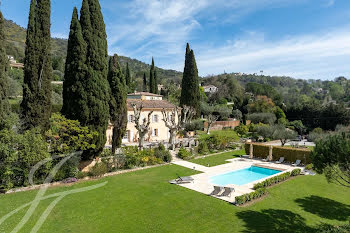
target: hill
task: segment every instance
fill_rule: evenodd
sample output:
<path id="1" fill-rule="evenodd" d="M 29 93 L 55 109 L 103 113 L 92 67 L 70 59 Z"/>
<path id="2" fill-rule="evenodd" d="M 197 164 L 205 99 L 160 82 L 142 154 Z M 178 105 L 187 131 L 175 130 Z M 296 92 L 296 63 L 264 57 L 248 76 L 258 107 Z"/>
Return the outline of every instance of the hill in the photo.
<path id="1" fill-rule="evenodd" d="M 6 41 L 5 43 L 7 54 L 15 57 L 15 59 L 22 63 L 25 51 L 26 29 L 18 25 L 14 22 L 10 20 L 5 20 L 5 31 Z M 123 56 L 120 56 L 120 62 L 122 66 L 125 70 L 126 63 L 129 63 L 130 70 L 134 79 L 138 85 L 142 85 L 143 72 L 146 72 L 147 76 L 149 75 L 150 65 L 149 65 L 138 60 Z M 52 56 L 58 58 L 64 61 L 67 51 L 67 40 L 58 38 L 52 38 Z M 168 70 L 162 69 L 157 67 L 158 76 L 161 84 L 171 80 L 175 83 L 180 83 L 182 77 L 182 73 L 177 71 L 172 70 Z M 62 67 L 60 71 L 63 72 L 63 66 L 59 66 Z"/>

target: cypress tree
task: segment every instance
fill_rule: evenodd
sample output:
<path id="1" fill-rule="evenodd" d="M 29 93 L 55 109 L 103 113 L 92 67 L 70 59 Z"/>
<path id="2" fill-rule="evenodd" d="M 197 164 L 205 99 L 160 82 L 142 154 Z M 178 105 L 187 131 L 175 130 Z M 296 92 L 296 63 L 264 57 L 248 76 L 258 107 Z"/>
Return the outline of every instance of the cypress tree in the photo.
<path id="1" fill-rule="evenodd" d="M 147 92 L 147 81 L 146 74 L 144 71 L 143 80 L 143 91 L 146 92 Z"/>
<path id="2" fill-rule="evenodd" d="M 149 87 L 149 91 L 150 93 L 154 93 L 154 69 L 155 69 L 154 60 L 152 56 L 152 64 L 150 70 L 150 78 Z"/>
<path id="3" fill-rule="evenodd" d="M 5 74 L 6 70 L 7 63 L 7 59 L 5 50 L 4 45 L 5 40 L 4 29 L 4 20 L 1 10 L 0 12 L 0 131 L 3 127 L 3 125 L 6 118 L 7 118 L 10 111 L 8 99 L 8 87 L 7 78 Z"/>
<path id="4" fill-rule="evenodd" d="M 131 76 L 129 66 L 129 64 L 127 63 L 125 75 L 126 85 L 129 87 L 131 83 Z"/>
<path id="5" fill-rule="evenodd" d="M 83 155 L 84 159 L 87 159 L 98 155 L 104 148 L 106 141 L 106 133 L 109 117 L 109 105 L 110 93 L 107 79 L 108 69 L 107 38 L 103 17 L 100 5 L 98 0 L 83 0 L 81 11 L 81 16 L 80 21 L 84 39 L 87 45 L 86 70 L 84 84 L 84 97 L 81 101 L 84 110 L 82 118 L 80 121 L 83 125 L 89 126 L 93 130 L 98 132 L 98 135 L 95 139 L 94 143 L 96 146 L 95 150 L 85 151 Z"/>
<path id="6" fill-rule="evenodd" d="M 50 52 L 51 48 L 50 22 L 51 8 L 50 0 L 31 0 L 29 19 L 27 31 L 27 35 L 25 57 L 24 82 L 23 89 L 23 99 L 21 105 L 21 109 L 22 129 L 25 130 L 35 127 L 40 127 L 44 132 L 49 126 L 49 119 L 51 115 L 51 81 L 52 71 L 51 56 Z"/>
<path id="7" fill-rule="evenodd" d="M 118 61 L 118 57 L 116 54 L 110 58 L 109 65 L 108 81 L 110 86 L 111 91 L 110 110 L 110 120 L 113 125 L 112 146 L 112 153 L 115 154 L 116 148 L 120 148 L 122 141 L 123 136 L 125 135 L 127 124 L 127 90 L 126 81 L 122 72 L 120 65 Z"/>
<path id="8" fill-rule="evenodd" d="M 65 71 L 63 89 L 63 101 L 62 114 L 66 116 L 68 119 L 77 120 L 85 122 L 88 120 L 86 112 L 89 111 L 85 108 L 89 107 L 85 104 L 81 104 L 87 102 L 84 87 L 84 82 L 86 70 L 86 44 L 83 38 L 81 26 L 78 17 L 78 13 L 77 8 L 74 8 L 71 21 L 70 32 L 68 41 L 67 58 L 66 57 Z"/>
<path id="9" fill-rule="evenodd" d="M 187 43 L 185 60 L 185 64 L 182 82 L 182 88 L 180 101 L 180 105 L 184 107 L 184 105 L 193 107 L 196 111 L 197 115 L 196 114 L 197 118 L 200 114 L 200 93 L 199 84 L 198 71 L 195 58 L 194 51 L 190 49 L 189 44 Z"/>
<path id="10" fill-rule="evenodd" d="M 154 92 L 152 93 L 157 94 L 158 94 L 158 86 L 157 73 L 155 68 L 154 71 L 153 77 L 154 77 L 153 83 L 154 87 L 153 88 Z"/>

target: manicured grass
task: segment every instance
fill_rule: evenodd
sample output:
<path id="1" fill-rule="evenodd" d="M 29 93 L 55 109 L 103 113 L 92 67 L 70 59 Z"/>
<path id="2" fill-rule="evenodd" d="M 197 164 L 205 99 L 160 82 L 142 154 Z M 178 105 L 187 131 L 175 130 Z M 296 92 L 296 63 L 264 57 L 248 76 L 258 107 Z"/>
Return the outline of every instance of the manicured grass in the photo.
<path id="1" fill-rule="evenodd" d="M 174 185 L 169 184 L 168 180 L 175 178 L 177 172 L 181 175 L 191 175 L 194 171 L 174 165 L 168 165 L 160 167 L 76 184 L 69 187 L 49 188 L 48 193 L 52 193 L 70 190 L 96 184 L 107 181 L 107 185 L 98 189 L 69 195 L 64 198 L 56 205 L 39 232 L 75 232 L 93 233 L 98 232 L 202 232 L 312 232 L 313 228 L 322 223 L 337 224 L 344 224 L 350 215 L 350 189 L 328 184 L 323 176 L 301 176 L 276 186 L 269 189 L 270 194 L 264 199 L 248 207 L 238 207 L 203 194 Z M 32 201 L 37 191 L 31 191 L 0 196 L 0 218 L 22 204 Z M 28 222 L 20 232 L 29 232 L 43 212 L 54 199 L 49 199 L 41 202 Z M 27 208 L 9 219 L 0 228 L 0 232 L 10 232 L 23 216 Z"/>
<path id="2" fill-rule="evenodd" d="M 197 131 L 198 136 L 199 134 L 200 139 L 204 139 L 213 135 L 223 136 L 231 138 L 238 141 L 239 139 L 239 137 L 235 131 L 228 129 L 226 130 L 224 130 L 210 131 L 210 135 L 206 134 L 206 132 L 202 131 Z"/>
<path id="3" fill-rule="evenodd" d="M 246 154 L 244 148 L 243 150 L 239 150 L 235 151 L 221 153 L 219 154 L 201 158 L 193 159 L 189 161 L 191 162 L 205 166 L 208 166 L 208 163 L 210 167 L 219 165 L 227 163 L 227 161 L 226 160 L 234 158 L 239 156 L 240 155 L 244 155 Z"/>

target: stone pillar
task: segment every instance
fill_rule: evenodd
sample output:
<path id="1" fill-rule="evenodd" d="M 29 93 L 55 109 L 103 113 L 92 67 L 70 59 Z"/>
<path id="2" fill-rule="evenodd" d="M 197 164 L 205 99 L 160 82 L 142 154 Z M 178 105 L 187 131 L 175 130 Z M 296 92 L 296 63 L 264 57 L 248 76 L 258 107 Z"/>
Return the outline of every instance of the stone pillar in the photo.
<path id="1" fill-rule="evenodd" d="M 271 144 L 269 147 L 269 152 L 268 161 L 272 161 L 273 159 L 273 153 L 272 155 L 273 150 L 273 146 Z"/>
<path id="2" fill-rule="evenodd" d="M 250 144 L 250 151 L 249 158 L 252 159 L 253 159 L 253 144 Z"/>

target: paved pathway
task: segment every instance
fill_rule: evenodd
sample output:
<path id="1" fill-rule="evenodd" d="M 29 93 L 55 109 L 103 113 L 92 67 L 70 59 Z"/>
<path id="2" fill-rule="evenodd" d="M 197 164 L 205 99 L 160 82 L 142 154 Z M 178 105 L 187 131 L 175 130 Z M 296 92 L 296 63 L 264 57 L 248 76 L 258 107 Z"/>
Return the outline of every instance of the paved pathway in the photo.
<path id="1" fill-rule="evenodd" d="M 209 167 L 207 167 L 197 164 L 182 160 L 176 160 L 178 161 L 173 161 L 172 164 L 174 164 L 185 167 L 191 169 L 202 172 L 207 172 L 209 169 Z"/>

